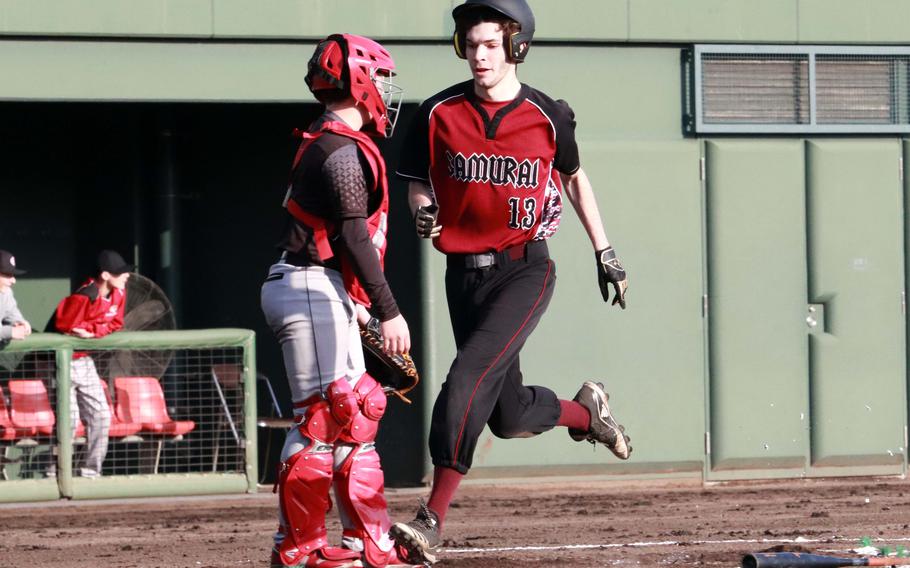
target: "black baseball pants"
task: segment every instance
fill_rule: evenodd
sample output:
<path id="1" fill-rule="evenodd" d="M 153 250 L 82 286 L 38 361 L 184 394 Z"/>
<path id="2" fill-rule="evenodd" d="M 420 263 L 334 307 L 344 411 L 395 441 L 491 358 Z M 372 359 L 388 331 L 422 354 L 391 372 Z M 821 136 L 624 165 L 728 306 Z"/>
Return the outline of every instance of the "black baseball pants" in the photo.
<path id="1" fill-rule="evenodd" d="M 446 288 L 449 312 L 457 347 L 457 354 L 434 405 L 429 442 L 433 465 L 453 468 L 464 474 L 470 469 L 476 445 L 485 425 L 489 425 L 493 434 L 501 438 L 529 437 L 553 429 L 561 413 L 559 402 L 554 392 L 544 387 L 524 385 L 519 362 L 519 353 L 549 304 L 555 285 L 555 264 L 549 257 L 545 241 L 535 241 L 528 244 L 520 258 L 513 260 L 501 254 L 496 265 L 486 268 L 467 268 L 461 256 L 450 255 L 446 275 Z"/>

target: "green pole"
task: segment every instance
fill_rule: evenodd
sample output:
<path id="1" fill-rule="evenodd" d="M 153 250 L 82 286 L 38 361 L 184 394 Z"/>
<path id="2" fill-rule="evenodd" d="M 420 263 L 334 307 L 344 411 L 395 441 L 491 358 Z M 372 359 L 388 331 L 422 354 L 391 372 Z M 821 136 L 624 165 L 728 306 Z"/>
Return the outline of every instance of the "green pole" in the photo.
<path id="1" fill-rule="evenodd" d="M 441 381 L 437 372 L 439 363 L 438 357 L 435 310 L 436 301 L 435 297 L 434 278 L 431 255 L 436 251 L 428 239 L 421 239 L 420 248 L 420 274 L 423 296 L 421 309 L 423 316 L 423 327 L 421 339 L 425 361 L 424 367 L 426 375 L 421 386 L 421 394 L 423 409 L 423 440 L 428 438 L 431 417 L 435 400 L 434 394 L 438 391 L 438 385 Z M 422 481 L 426 481 L 432 478 L 432 465 L 424 443 L 423 447 L 424 469 Z"/>
<path id="2" fill-rule="evenodd" d="M 70 423 L 70 413 L 71 365 L 73 350 L 69 346 L 55 349 L 56 362 L 56 433 L 58 450 L 57 461 L 57 482 L 61 497 L 72 498 L 73 494 L 72 463 L 73 459 L 73 444 L 72 427 Z"/>
<path id="3" fill-rule="evenodd" d="M 259 475 L 258 468 L 258 457 L 257 404 L 256 379 L 255 335 L 251 335 L 243 344 L 244 414 L 245 452 L 247 483 L 247 493 L 253 493 L 257 491 Z"/>

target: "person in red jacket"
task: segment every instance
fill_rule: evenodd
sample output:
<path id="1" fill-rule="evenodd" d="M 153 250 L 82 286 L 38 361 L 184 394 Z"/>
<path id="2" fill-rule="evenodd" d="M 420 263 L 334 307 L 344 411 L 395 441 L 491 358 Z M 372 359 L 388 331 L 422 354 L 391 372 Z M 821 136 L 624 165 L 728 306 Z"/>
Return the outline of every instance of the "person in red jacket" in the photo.
<path id="1" fill-rule="evenodd" d="M 126 262 L 116 251 L 104 250 L 98 256 L 96 276 L 87 280 L 74 292 L 59 303 L 55 315 L 56 331 L 82 338 L 99 338 L 122 329 L 126 296 L 126 284 L 134 267 Z M 71 371 L 71 424 L 74 431 L 81 416 L 86 430 L 86 448 L 84 462 L 80 469 L 80 476 L 92 478 L 100 476 L 103 462 L 107 452 L 111 415 L 101 381 L 92 358 L 86 352 L 75 352 L 73 356 Z"/>

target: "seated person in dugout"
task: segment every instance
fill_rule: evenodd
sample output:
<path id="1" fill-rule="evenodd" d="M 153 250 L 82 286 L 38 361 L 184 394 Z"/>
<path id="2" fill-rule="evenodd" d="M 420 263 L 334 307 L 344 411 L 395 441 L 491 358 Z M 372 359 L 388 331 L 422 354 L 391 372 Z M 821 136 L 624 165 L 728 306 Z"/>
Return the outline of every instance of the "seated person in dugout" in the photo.
<path id="1" fill-rule="evenodd" d="M 134 268 L 115 251 L 103 249 L 97 257 L 97 269 L 94 277 L 88 279 L 74 292 L 59 303 L 53 318 L 53 325 L 58 332 L 82 338 L 100 338 L 122 329 L 126 299 L 126 284 Z M 74 432 L 81 416 L 86 430 L 86 444 L 84 461 L 79 470 L 81 477 L 94 478 L 100 476 L 107 451 L 111 418 L 110 409 L 93 359 L 85 352 L 75 352 L 72 357 L 70 398 L 71 406 L 71 426 Z M 54 475 L 55 469 L 51 468 L 47 475 Z"/>
<path id="2" fill-rule="evenodd" d="M 12 288 L 16 282 L 16 276 L 24 275 L 26 271 L 17 268 L 15 257 L 9 252 L 5 250 L 0 250 L 0 346 L 5 341 L 23 339 L 32 333 L 31 326 L 21 313 L 14 297 Z"/>

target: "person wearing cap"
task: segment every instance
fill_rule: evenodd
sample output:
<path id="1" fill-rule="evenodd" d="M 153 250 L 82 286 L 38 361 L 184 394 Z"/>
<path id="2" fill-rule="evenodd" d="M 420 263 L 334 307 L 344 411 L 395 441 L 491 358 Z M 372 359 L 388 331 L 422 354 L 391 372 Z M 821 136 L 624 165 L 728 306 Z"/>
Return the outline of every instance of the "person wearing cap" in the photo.
<path id="1" fill-rule="evenodd" d="M 26 271 L 17 268 L 15 257 L 9 252 L 5 250 L 0 250 L 0 343 L 15 339 L 23 339 L 32 333 L 31 326 L 21 313 L 12 292 L 12 287 L 16 282 L 16 276 L 24 275 Z"/>
<path id="2" fill-rule="evenodd" d="M 59 303 L 55 313 L 54 325 L 57 331 L 81 338 L 100 338 L 121 329 L 123 325 L 124 311 L 126 300 L 126 284 L 134 267 L 126 262 L 116 251 L 104 250 L 98 255 L 96 275 L 85 282 L 74 292 Z M 87 352 L 77 352 L 73 354 L 71 372 L 71 424 L 74 430 L 81 416 L 86 430 L 86 447 L 84 463 L 80 469 L 81 477 L 99 477 L 106 456 L 111 416 L 103 388 L 93 360 Z"/>

